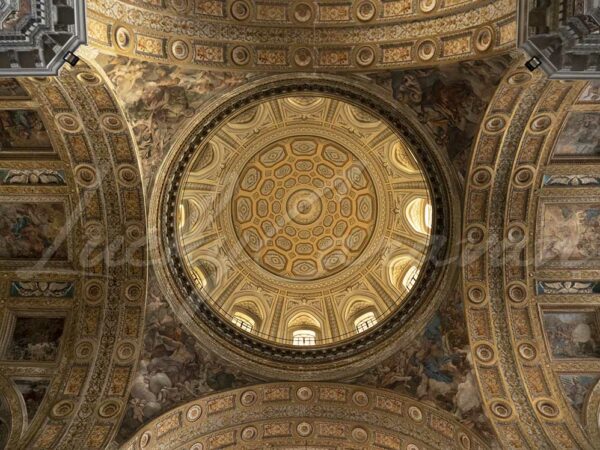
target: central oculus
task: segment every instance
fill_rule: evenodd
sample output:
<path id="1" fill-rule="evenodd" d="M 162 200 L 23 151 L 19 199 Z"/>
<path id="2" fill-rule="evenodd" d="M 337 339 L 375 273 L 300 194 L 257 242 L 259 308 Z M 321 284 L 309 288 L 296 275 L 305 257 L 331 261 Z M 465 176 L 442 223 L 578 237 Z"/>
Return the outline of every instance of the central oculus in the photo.
<path id="1" fill-rule="evenodd" d="M 375 227 L 377 198 L 372 179 L 362 162 L 346 148 L 325 138 L 301 136 L 277 141 L 255 155 L 244 167 L 234 192 L 232 213 L 233 227 L 246 253 L 261 267 L 278 276 L 293 280 L 314 280 L 335 274 L 354 262 L 367 245 Z"/>

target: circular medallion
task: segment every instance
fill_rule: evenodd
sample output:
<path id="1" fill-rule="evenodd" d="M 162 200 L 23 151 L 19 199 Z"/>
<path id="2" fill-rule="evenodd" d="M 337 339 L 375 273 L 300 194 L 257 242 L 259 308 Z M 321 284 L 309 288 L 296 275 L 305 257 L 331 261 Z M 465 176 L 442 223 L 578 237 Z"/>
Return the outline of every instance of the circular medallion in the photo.
<path id="1" fill-rule="evenodd" d="M 430 40 L 427 40 L 418 45 L 417 51 L 417 55 L 421 60 L 426 61 L 430 60 L 435 56 L 436 50 L 436 46 L 434 42 Z"/>
<path id="2" fill-rule="evenodd" d="M 296 65 L 300 67 L 307 67 L 311 65 L 313 59 L 311 50 L 303 47 L 296 50 L 293 55 L 293 60 Z"/>
<path id="3" fill-rule="evenodd" d="M 369 0 L 361 1 L 356 8 L 356 15 L 359 20 L 364 22 L 369 21 L 373 19 L 376 13 L 376 8 L 373 2 Z"/>
<path id="4" fill-rule="evenodd" d="M 240 400 L 243 406 L 249 406 L 253 404 L 257 399 L 257 395 L 255 391 L 249 390 L 250 391 L 245 391 L 242 395 Z"/>
<path id="5" fill-rule="evenodd" d="M 183 60 L 187 58 L 189 54 L 189 48 L 188 44 L 184 41 L 180 40 L 175 40 L 171 45 L 171 52 L 175 58 L 179 60 Z"/>
<path id="6" fill-rule="evenodd" d="M 252 426 L 243 429 L 241 434 L 242 440 L 250 440 L 255 439 L 258 434 L 258 432 L 256 428 Z"/>
<path id="7" fill-rule="evenodd" d="M 366 442 L 368 438 L 368 431 L 361 427 L 357 427 L 352 430 L 352 437 L 355 441 L 360 442 Z"/>
<path id="8" fill-rule="evenodd" d="M 186 414 L 186 417 L 188 421 L 193 422 L 199 419 L 202 413 L 202 409 L 201 406 L 197 405 L 192 405 L 188 410 Z"/>
<path id="9" fill-rule="evenodd" d="M 353 394 L 352 399 L 356 405 L 361 406 L 366 406 L 369 402 L 369 398 L 367 394 L 365 392 L 361 391 L 357 391 Z"/>
<path id="10" fill-rule="evenodd" d="M 302 422 L 297 425 L 297 432 L 300 436 L 305 437 L 309 436 L 312 432 L 312 425 L 306 422 Z"/>
<path id="11" fill-rule="evenodd" d="M 121 49 L 125 49 L 129 47 L 131 44 L 131 36 L 129 30 L 123 27 L 119 27 L 116 32 L 115 35 L 115 40 L 117 44 Z"/>
<path id="12" fill-rule="evenodd" d="M 476 50 L 480 52 L 483 52 L 487 50 L 491 47 L 493 40 L 493 31 L 491 27 L 486 26 L 480 29 L 475 33 L 474 42 Z"/>
<path id="13" fill-rule="evenodd" d="M 297 397 L 301 400 L 303 401 L 307 401 L 311 399 L 313 395 L 313 390 L 309 387 L 300 387 L 297 391 Z"/>

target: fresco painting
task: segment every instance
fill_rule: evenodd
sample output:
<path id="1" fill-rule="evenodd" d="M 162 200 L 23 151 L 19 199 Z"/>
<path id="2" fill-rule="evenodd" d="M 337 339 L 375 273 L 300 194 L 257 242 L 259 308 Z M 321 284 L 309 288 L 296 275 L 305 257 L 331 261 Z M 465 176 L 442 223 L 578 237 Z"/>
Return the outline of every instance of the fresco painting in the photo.
<path id="1" fill-rule="evenodd" d="M 15 379 L 14 382 L 23 398 L 26 407 L 29 423 L 33 420 L 37 411 L 38 410 L 47 391 L 49 383 L 49 380 L 41 379 Z"/>
<path id="2" fill-rule="evenodd" d="M 543 215 L 543 223 L 539 245 L 541 249 L 541 259 L 545 261 L 552 260 L 585 260 L 590 259 L 595 260 L 600 258 L 600 203 L 586 204 L 568 203 L 544 204 Z"/>
<path id="3" fill-rule="evenodd" d="M 543 315 L 544 330 L 553 356 L 556 358 L 600 358 L 600 339 L 598 317 L 597 313 L 593 311 L 572 311 L 568 312 L 562 311 L 550 312 L 546 311 Z"/>
<path id="4" fill-rule="evenodd" d="M 144 336 L 144 344 L 137 373 L 134 377 L 128 406 L 118 436 L 124 441 L 137 429 L 153 418 L 179 405 L 198 397 L 211 392 L 241 387 L 260 382 L 242 373 L 239 369 L 231 367 L 216 354 L 196 340 L 175 317 L 167 302 L 162 296 L 155 279 L 149 290 Z"/>
<path id="5" fill-rule="evenodd" d="M 458 173 L 464 177 L 468 168 L 468 161 L 473 142 L 477 134 L 481 120 L 500 80 L 512 61 L 508 55 L 483 60 L 464 62 L 432 69 L 423 69 L 391 72 L 391 79 L 389 74 L 373 75 L 377 82 L 391 88 L 395 98 L 412 109 L 423 124 L 430 129 L 438 144 L 446 150 Z"/>
<path id="6" fill-rule="evenodd" d="M 26 361 L 39 361 L 44 362 L 55 361 L 58 355 L 59 347 L 64 327 L 64 318 L 30 317 L 17 317 L 12 337 L 7 348 L 5 357 L 9 360 Z"/>
<path id="7" fill-rule="evenodd" d="M 565 125 L 561 131 L 554 150 L 554 155 L 560 157 L 600 157 L 600 135 L 597 130 L 600 129 L 600 112 L 587 112 L 577 111 L 568 114 Z"/>
<path id="8" fill-rule="evenodd" d="M 61 235 L 66 222 L 65 207 L 63 203 L 40 203 L 0 202 L 0 259 L 38 259 L 44 257 L 48 257 L 53 260 L 66 260 L 68 256 L 66 240 Z"/>
<path id="9" fill-rule="evenodd" d="M 383 362 L 354 381 L 355 384 L 367 385 L 394 390 L 432 404 L 447 411 L 454 413 L 458 420 L 474 428 L 483 435 L 493 439 L 493 431 L 483 411 L 483 404 L 478 390 L 463 313 L 461 293 L 457 286 L 454 294 L 440 309 L 429 322 L 421 336 L 416 339 L 402 351 Z"/>
<path id="10" fill-rule="evenodd" d="M 202 71 L 169 66 L 130 59 L 123 56 L 111 56 L 99 54 L 96 61 L 102 66 L 115 88 L 115 92 L 122 102 L 131 125 L 141 154 L 143 170 L 146 182 L 150 183 L 172 140 L 178 134 L 174 131 L 185 125 L 209 99 L 244 83 L 252 74 Z"/>
<path id="11" fill-rule="evenodd" d="M 600 378 L 597 374 L 560 374 L 559 377 L 563 387 L 563 389 L 570 404 L 580 418 L 584 410 L 585 403 L 589 394 Z"/>
<path id="12" fill-rule="evenodd" d="M 36 111 L 26 110 L 0 110 L 0 155 L 4 152 L 24 152 L 33 151 L 38 152 L 43 151 L 48 152 L 52 152 L 52 145 L 46 129 L 39 115 Z"/>
<path id="13" fill-rule="evenodd" d="M 594 81 L 589 83 L 583 90 L 579 98 L 579 102 L 592 103 L 600 103 L 600 82 Z"/>

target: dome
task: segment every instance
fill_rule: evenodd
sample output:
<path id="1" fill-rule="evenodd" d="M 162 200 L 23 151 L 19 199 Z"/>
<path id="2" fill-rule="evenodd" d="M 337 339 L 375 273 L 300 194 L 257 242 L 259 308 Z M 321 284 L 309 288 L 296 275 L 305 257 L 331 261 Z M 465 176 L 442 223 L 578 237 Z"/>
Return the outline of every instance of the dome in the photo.
<path id="1" fill-rule="evenodd" d="M 438 176 L 429 148 L 398 120 L 394 124 L 366 98 L 356 97 L 358 91 L 330 89 L 326 83 L 317 82 L 308 88 L 295 80 L 284 88 L 260 89 L 260 95 L 249 89 L 216 105 L 182 137 L 172 158 L 161 167 L 164 193 L 159 225 L 162 229 L 166 275 L 182 308 L 201 330 L 216 328 L 226 343 L 256 353 L 284 352 L 284 357 L 314 352 L 334 359 L 341 356 L 338 346 L 365 346 L 399 329 L 431 299 L 433 283 L 422 283 L 423 278 L 436 279 L 433 252 L 445 252 L 445 246 L 432 246 L 434 232 L 443 232 L 445 217 L 442 199 L 446 183 L 433 183 Z"/>

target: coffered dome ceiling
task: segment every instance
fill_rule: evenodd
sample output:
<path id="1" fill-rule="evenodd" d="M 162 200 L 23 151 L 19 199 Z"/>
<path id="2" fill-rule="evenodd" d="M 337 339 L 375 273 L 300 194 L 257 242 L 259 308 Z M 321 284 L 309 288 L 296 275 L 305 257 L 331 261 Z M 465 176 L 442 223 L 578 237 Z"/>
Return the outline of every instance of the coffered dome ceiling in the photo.
<path id="1" fill-rule="evenodd" d="M 250 85 L 208 109 L 182 137 L 174 154 L 163 165 L 158 178 L 163 194 L 156 197 L 154 218 L 160 231 L 159 257 L 165 260 L 164 281 L 173 287 L 176 308 L 185 320 L 195 322 L 200 335 L 208 328 L 222 333 L 225 345 L 273 361 L 272 351 L 283 361 L 317 357 L 331 362 L 343 356 L 338 346 L 344 342 L 346 355 L 361 353 L 354 347 L 365 348 L 403 329 L 410 319 L 425 318 L 436 301 L 434 287 L 443 268 L 435 267 L 435 258 L 448 252 L 447 243 L 430 247 L 431 233 L 451 234 L 448 197 L 452 182 L 440 182 L 445 174 L 416 128 L 409 127 L 401 114 L 377 104 L 361 83 L 325 79 L 308 75 L 303 83 L 280 76 Z"/>
<path id="2" fill-rule="evenodd" d="M 378 322 L 401 306 L 413 283 L 402 283 L 408 268 L 416 278 L 429 242 L 431 201 L 424 175 L 406 143 L 386 124 L 363 109 L 338 98 L 308 94 L 281 97 L 259 102 L 224 121 L 204 145 L 196 147 L 179 191 L 178 241 L 188 275 L 195 280 L 197 289 L 212 307 L 228 318 L 234 318 L 236 311 L 244 313 L 252 332 L 275 342 L 290 343 L 294 326 L 307 326 L 317 332 L 316 343 L 327 343 L 354 336 L 356 331 L 351 319 L 359 312 L 373 312 Z M 409 216 L 409 204 L 416 201 L 423 205 Z"/>

